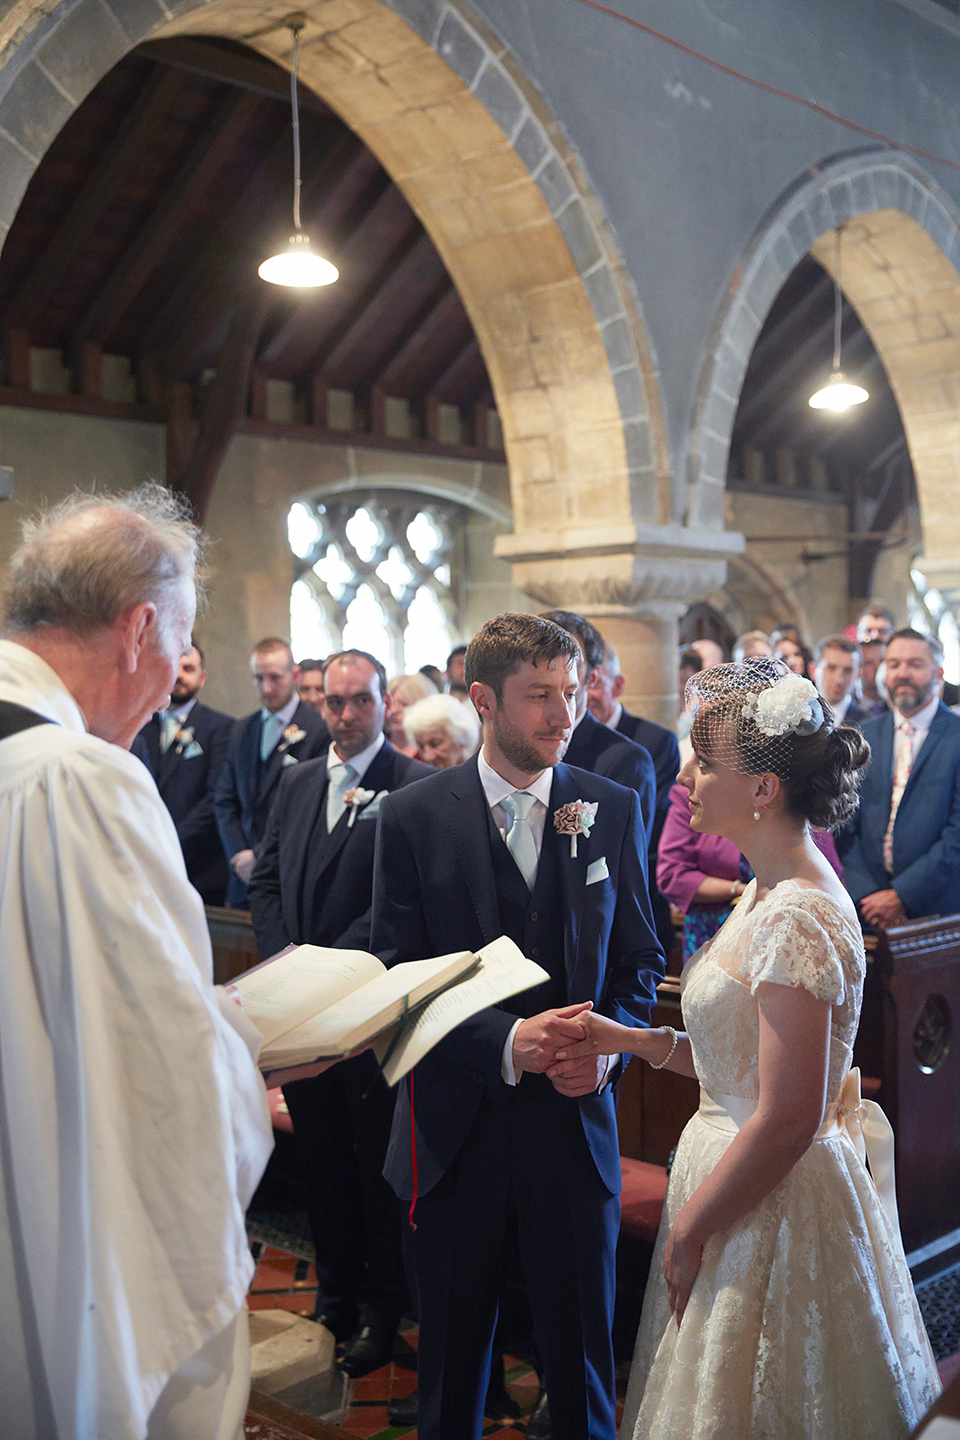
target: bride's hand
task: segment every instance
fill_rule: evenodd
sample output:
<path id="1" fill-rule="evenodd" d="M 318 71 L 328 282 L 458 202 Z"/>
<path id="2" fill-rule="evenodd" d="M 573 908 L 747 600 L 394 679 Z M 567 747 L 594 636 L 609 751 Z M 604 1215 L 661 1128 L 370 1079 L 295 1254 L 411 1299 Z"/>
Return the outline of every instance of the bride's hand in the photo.
<path id="1" fill-rule="evenodd" d="M 667 1285 L 670 1308 L 679 1328 L 695 1281 L 702 1262 L 703 1246 L 683 1235 L 679 1215 L 670 1232 L 664 1254 L 662 1269 Z"/>
<path id="2" fill-rule="evenodd" d="M 592 1011 L 587 1011 L 579 1014 L 576 1018 L 584 1033 L 583 1040 L 567 1043 L 556 1052 L 556 1061 L 575 1060 L 601 1055 L 611 1055 L 631 1052 L 635 1031 Z"/>

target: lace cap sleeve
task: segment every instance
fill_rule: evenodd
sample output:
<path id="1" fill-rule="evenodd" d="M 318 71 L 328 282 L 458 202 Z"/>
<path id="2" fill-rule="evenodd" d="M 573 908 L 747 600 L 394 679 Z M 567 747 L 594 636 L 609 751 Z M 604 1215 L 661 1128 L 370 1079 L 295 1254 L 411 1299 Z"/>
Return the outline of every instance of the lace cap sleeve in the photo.
<path id="1" fill-rule="evenodd" d="M 804 988 L 818 998 L 837 1006 L 845 1000 L 847 981 L 837 945 L 840 916 L 836 904 L 820 892 L 808 891 L 781 897 L 775 893 L 757 916 L 744 967 L 746 980 L 754 994 L 759 983 L 768 982 Z"/>

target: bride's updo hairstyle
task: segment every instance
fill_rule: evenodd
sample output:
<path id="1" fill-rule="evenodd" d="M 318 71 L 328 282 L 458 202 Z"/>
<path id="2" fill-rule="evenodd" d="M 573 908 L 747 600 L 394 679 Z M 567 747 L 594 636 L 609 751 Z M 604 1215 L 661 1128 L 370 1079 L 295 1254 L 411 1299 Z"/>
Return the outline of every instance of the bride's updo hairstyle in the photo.
<path id="1" fill-rule="evenodd" d="M 700 671 L 687 682 L 685 694 L 688 709 L 695 712 L 690 736 L 696 752 L 744 775 L 775 774 L 781 781 L 787 814 L 818 828 L 833 829 L 849 819 L 858 805 L 861 774 L 870 757 L 870 748 L 856 727 L 835 725 L 832 709 L 810 681 L 793 673 L 781 660 L 757 658 Z"/>

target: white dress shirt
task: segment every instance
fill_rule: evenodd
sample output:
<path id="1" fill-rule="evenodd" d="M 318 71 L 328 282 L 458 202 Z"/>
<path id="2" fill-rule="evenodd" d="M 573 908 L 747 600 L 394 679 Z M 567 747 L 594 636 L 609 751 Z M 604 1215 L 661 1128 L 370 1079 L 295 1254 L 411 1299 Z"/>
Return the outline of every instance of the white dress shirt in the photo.
<path id="1" fill-rule="evenodd" d="M 844 723 L 844 719 L 853 699 L 852 691 L 849 691 L 841 700 L 830 706 L 833 712 L 835 724 L 838 727 Z"/>
<path id="2" fill-rule="evenodd" d="M 621 701 L 616 701 L 610 718 L 605 723 L 611 730 L 616 730 L 619 724 L 619 721 L 623 713 L 623 707 Z"/>
<path id="3" fill-rule="evenodd" d="M 488 764 L 482 749 L 478 754 L 478 770 L 485 797 L 492 811 L 495 823 L 504 841 L 511 821 L 500 802 L 516 791 L 516 787 L 501 776 Z M 525 788 L 525 792 L 534 796 L 536 802 L 531 810 L 528 823 L 534 838 L 539 860 L 553 780 L 553 768 L 547 768 Z M 522 1016 L 512 1027 L 505 1040 L 501 1062 L 501 1075 L 507 1085 L 517 1085 L 519 1078 L 513 1061 L 513 1046 L 516 1033 L 522 1021 Z M 617 1060 L 616 1056 L 607 1057 L 603 1085 Z"/>

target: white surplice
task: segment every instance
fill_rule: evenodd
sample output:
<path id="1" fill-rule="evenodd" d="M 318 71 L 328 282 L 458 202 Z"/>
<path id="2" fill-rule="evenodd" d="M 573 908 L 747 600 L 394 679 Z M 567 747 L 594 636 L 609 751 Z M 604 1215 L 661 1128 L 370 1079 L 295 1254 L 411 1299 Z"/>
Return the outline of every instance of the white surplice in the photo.
<path id="1" fill-rule="evenodd" d="M 87 734 L 81 712 L 52 670 L 23 646 L 0 640 L 0 700 L 14 701 L 54 720 L 0 741 L 0 1432 L 24 1440 L 142 1440 L 156 1400 L 173 1372 L 232 1322 L 242 1309 L 253 1266 L 244 1227 L 244 1211 L 269 1155 L 272 1141 L 265 1089 L 254 1064 L 258 1041 L 234 1002 L 213 987 L 211 950 L 202 901 L 189 883 L 173 824 L 146 768 L 128 753 Z"/>

